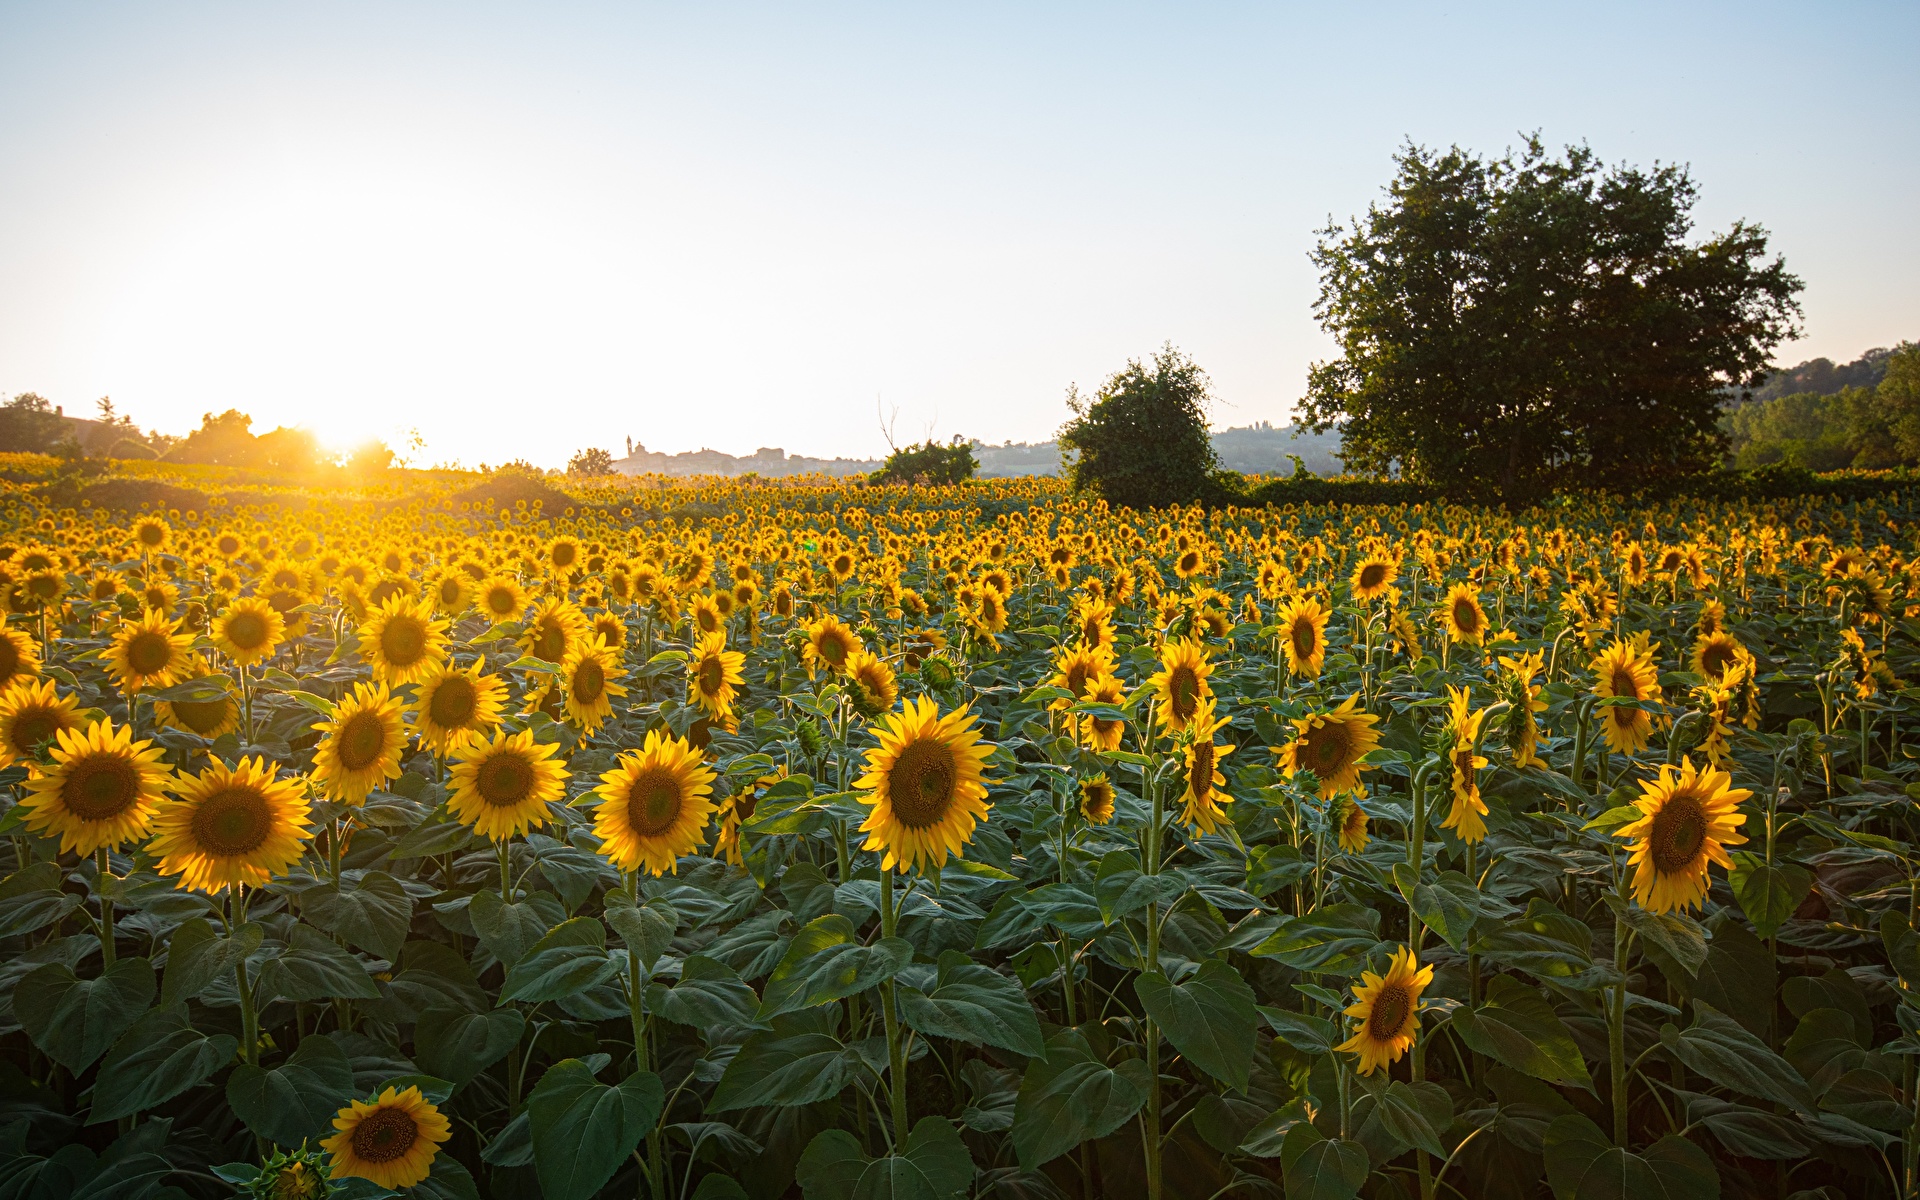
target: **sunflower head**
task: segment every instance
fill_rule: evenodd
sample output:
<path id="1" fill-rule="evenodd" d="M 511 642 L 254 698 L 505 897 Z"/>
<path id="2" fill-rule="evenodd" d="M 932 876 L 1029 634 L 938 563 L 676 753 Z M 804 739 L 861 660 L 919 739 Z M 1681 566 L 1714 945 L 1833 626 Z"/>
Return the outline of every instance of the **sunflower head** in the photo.
<path id="1" fill-rule="evenodd" d="M 413 1085 L 401 1092 L 389 1086 L 370 1101 L 353 1100 L 340 1110 L 332 1123 L 337 1132 L 319 1144 L 332 1155 L 331 1176 L 335 1178 L 364 1178 L 381 1187 L 398 1190 L 412 1187 L 427 1179 L 440 1145 L 452 1135 L 448 1119 Z"/>
<path id="2" fill-rule="evenodd" d="M 59 695 L 54 680 L 21 679 L 0 692 L 0 767 L 31 761 L 62 731 L 77 728 L 83 723 L 75 697 Z"/>
<path id="3" fill-rule="evenodd" d="M 155 836 L 149 850 L 158 857 L 160 874 L 179 876 L 180 888 L 216 892 L 233 885 L 262 886 L 282 875 L 300 859 L 311 832 L 304 780 L 278 780 L 275 766 L 264 758 L 248 757 L 231 768 L 217 760 L 199 775 L 180 784 L 176 801 L 164 807 L 155 823 Z"/>
<path id="4" fill-rule="evenodd" d="M 866 752 L 866 771 L 855 785 L 871 811 L 859 829 L 868 835 L 864 848 L 883 852 L 882 870 L 906 870 L 919 865 L 942 867 L 950 854 L 961 855 L 977 824 L 989 811 L 983 767 L 993 748 L 980 742 L 973 712 L 964 708 L 942 716 L 933 700 L 923 697 L 909 702 L 872 729 L 879 744 Z"/>
<path id="5" fill-rule="evenodd" d="M 1323 666 L 1326 649 L 1326 629 L 1331 613 L 1313 596 L 1295 598 L 1282 609 L 1277 622 L 1281 631 L 1279 637 L 1291 673 L 1309 678 L 1318 677 Z"/>
<path id="6" fill-rule="evenodd" d="M 1384 594 L 1392 585 L 1397 565 L 1390 559 L 1376 554 L 1366 556 L 1356 565 L 1350 578 L 1350 586 L 1354 600 L 1367 601 Z"/>
<path id="7" fill-rule="evenodd" d="M 312 727 L 323 735 L 315 750 L 313 778 L 327 798 L 355 806 L 362 804 L 372 790 L 401 775 L 400 760 L 406 739 L 402 700 L 383 683 L 360 683 L 336 707 L 332 718 Z"/>
<path id="8" fill-rule="evenodd" d="M 1373 728 L 1380 718 L 1357 709 L 1358 693 L 1331 711 L 1311 713 L 1294 721 L 1297 736 L 1291 744 L 1275 750 L 1288 777 L 1309 769 L 1320 780 L 1319 795 L 1324 799 L 1361 789 L 1360 772 L 1376 769 L 1362 760 L 1379 745 L 1380 734 Z"/>
<path id="9" fill-rule="evenodd" d="M 0 626 L 0 689 L 4 689 L 20 681 L 37 677 L 41 668 L 40 648 L 34 638 L 22 631 Z"/>
<path id="10" fill-rule="evenodd" d="M 287 635 L 285 618 L 271 603 L 258 597 L 246 597 L 234 601 L 213 620 L 212 638 L 217 648 L 236 663 L 249 665 L 268 659 Z"/>
<path id="11" fill-rule="evenodd" d="M 27 780 L 28 795 L 20 802 L 26 808 L 25 825 L 39 833 L 60 836 L 62 851 L 87 855 L 145 837 L 172 782 L 172 772 L 161 760 L 163 751 L 147 741 L 133 742 L 130 728 L 102 720 L 88 727 L 58 730 L 48 765 Z"/>
<path id="12" fill-rule="evenodd" d="M 898 688 L 894 671 L 886 660 L 863 650 L 849 659 L 847 669 L 848 687 L 855 709 L 870 721 L 891 710 L 898 697 Z"/>
<path id="13" fill-rule="evenodd" d="M 1100 773 L 1081 781 L 1080 790 L 1080 810 L 1083 817 L 1091 824 L 1106 824 L 1112 820 L 1115 804 L 1115 790 L 1107 775 Z"/>
<path id="14" fill-rule="evenodd" d="M 372 612 L 359 631 L 361 650 L 372 667 L 375 678 L 395 686 L 416 682 L 431 673 L 446 656 L 448 620 L 437 616 L 432 599 L 416 601 L 409 597 L 397 594 L 388 598 Z"/>
<path id="15" fill-rule="evenodd" d="M 1488 622 L 1477 591 L 1471 583 L 1459 583 L 1450 589 L 1442 603 L 1441 622 L 1450 641 L 1457 643 L 1483 644 L 1488 631 Z"/>
<path id="16" fill-rule="evenodd" d="M 1420 998 L 1433 977 L 1433 967 L 1416 968 L 1417 959 L 1408 947 L 1395 948 L 1385 977 L 1370 971 L 1363 972 L 1362 983 L 1354 988 L 1355 1003 L 1344 1011 L 1357 1022 L 1352 1036 L 1337 1049 L 1356 1055 L 1358 1073 L 1367 1074 L 1398 1061 L 1417 1039 Z"/>
<path id="17" fill-rule="evenodd" d="M 1613 836 L 1630 840 L 1629 865 L 1635 868 L 1633 885 L 1636 903 L 1655 914 L 1696 907 L 1703 903 L 1710 885 L 1709 866 L 1713 863 L 1732 868 L 1725 846 L 1744 844 L 1748 839 L 1737 830 L 1747 817 L 1737 809 L 1752 791 L 1730 788 L 1730 774 L 1710 768 L 1697 771 L 1688 757 L 1678 769 L 1663 765 L 1658 779 L 1641 783 L 1642 795 L 1634 803 L 1642 817 L 1613 831 Z"/>
<path id="18" fill-rule="evenodd" d="M 564 690 L 564 711 L 569 722 L 590 733 L 597 731 L 613 713 L 612 700 L 627 694 L 627 688 L 617 680 L 623 670 L 618 654 L 598 637 L 583 633 L 569 649 L 562 663 L 561 684 Z"/>
<path id="19" fill-rule="evenodd" d="M 168 618 L 161 610 L 149 608 L 139 620 L 124 621 L 116 632 L 107 653 L 108 669 L 121 687 L 131 690 L 169 687 L 190 668 L 192 635 L 180 631 L 178 622 Z"/>
<path id="20" fill-rule="evenodd" d="M 453 751 L 448 810 L 482 836 L 498 842 L 548 823 L 547 805 L 561 799 L 565 793 L 566 770 L 564 764 L 554 760 L 557 745 L 535 743 L 531 729 L 508 735 L 496 729 L 488 739 L 472 738 Z"/>
<path id="21" fill-rule="evenodd" d="M 602 842 L 601 853 L 622 871 L 645 870 L 656 877 L 677 870 L 678 859 L 705 844 L 705 830 L 717 808 L 711 797 L 716 775 L 692 743 L 657 729 L 649 732 L 640 751 L 624 754 L 614 769 L 602 775 L 594 829 Z"/>
<path id="22" fill-rule="evenodd" d="M 810 674 L 818 667 L 837 673 L 844 672 L 848 660 L 863 647 L 857 634 L 832 614 L 827 614 L 807 626 L 803 655 Z"/>
<path id="23" fill-rule="evenodd" d="M 1659 701 L 1662 697 L 1650 646 L 1641 646 L 1630 640 L 1609 645 L 1590 665 L 1595 677 L 1594 694 L 1604 698 L 1615 697 L 1639 701 Z M 1651 715 L 1637 706 L 1606 706 L 1601 709 L 1603 737 L 1613 752 L 1634 754 L 1645 748 L 1653 731 Z"/>
<path id="24" fill-rule="evenodd" d="M 688 699 L 709 715 L 723 717 L 731 712 L 737 689 L 744 683 L 743 668 L 745 657 L 744 653 L 726 650 L 725 633 L 717 631 L 700 638 L 688 660 Z"/>
<path id="25" fill-rule="evenodd" d="M 483 661 L 478 659 L 464 670 L 444 662 L 420 680 L 411 711 L 415 731 L 435 753 L 442 755 L 499 724 L 506 699 L 506 684 L 496 676 L 483 673 Z"/>
<path id="26" fill-rule="evenodd" d="M 1162 648 L 1161 671 L 1149 679 L 1149 685 L 1154 688 L 1164 724 L 1173 732 L 1183 732 L 1199 713 L 1202 703 L 1212 694 L 1208 678 L 1212 670 L 1204 645 L 1196 640 L 1179 639 L 1168 641 Z"/>

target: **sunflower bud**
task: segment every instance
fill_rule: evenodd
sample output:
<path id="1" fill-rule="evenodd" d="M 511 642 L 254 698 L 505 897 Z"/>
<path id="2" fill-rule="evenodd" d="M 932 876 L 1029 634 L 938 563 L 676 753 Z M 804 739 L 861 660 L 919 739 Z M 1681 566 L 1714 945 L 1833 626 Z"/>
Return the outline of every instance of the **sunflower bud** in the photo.
<path id="1" fill-rule="evenodd" d="M 821 758 L 826 749 L 825 739 L 816 723 L 810 718 L 801 716 L 796 723 L 796 735 L 804 757 L 814 759 Z"/>

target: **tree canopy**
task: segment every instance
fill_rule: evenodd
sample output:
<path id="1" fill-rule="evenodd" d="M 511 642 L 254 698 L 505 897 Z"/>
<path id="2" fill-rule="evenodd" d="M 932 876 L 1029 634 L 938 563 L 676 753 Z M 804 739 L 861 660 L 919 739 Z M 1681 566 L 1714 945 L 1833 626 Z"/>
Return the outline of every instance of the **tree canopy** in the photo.
<path id="1" fill-rule="evenodd" d="M 969 443 L 957 436 L 950 443 L 942 444 L 930 439 L 924 443 L 894 449 L 880 469 L 869 475 L 869 482 L 876 484 L 956 484 L 972 477 L 978 466 Z"/>
<path id="2" fill-rule="evenodd" d="M 1830 394 L 1803 391 L 1738 406 L 1728 411 L 1722 423 L 1731 439 L 1735 465 L 1746 469 L 1780 462 L 1819 471 L 1851 467 L 1870 469 L 1920 465 L 1920 345 L 1908 341 L 1891 351 L 1880 351 L 1880 378 L 1876 387 L 1844 386 Z"/>
<path id="3" fill-rule="evenodd" d="M 1169 343 L 1146 365 L 1134 359 L 1109 378 L 1090 401 L 1071 387 L 1066 401 L 1074 416 L 1059 432 L 1060 447 L 1077 455 L 1067 471 L 1074 490 L 1091 490 L 1114 505 L 1139 508 L 1193 502 L 1211 495 L 1216 458 L 1208 433 L 1209 382 L 1202 368 Z"/>
<path id="4" fill-rule="evenodd" d="M 1722 389 L 1755 385 L 1779 342 L 1797 332 L 1799 282 L 1777 257 L 1768 262 L 1766 231 L 1743 220 L 1701 242 L 1689 242 L 1697 187 L 1683 166 L 1605 167 L 1583 146 L 1551 158 L 1536 138 L 1498 158 L 1411 146 L 1400 153 L 1386 199 L 1349 225 L 1324 228 L 1312 257 L 1322 276 L 1315 316 L 1339 342 L 1340 356 L 1313 366 L 1303 407 L 1315 429 L 1340 427 L 1348 467 L 1434 484 L 1464 496 L 1528 502 L 1560 487 L 1583 486 L 1622 492 L 1717 465 L 1726 446 L 1717 422 Z"/>

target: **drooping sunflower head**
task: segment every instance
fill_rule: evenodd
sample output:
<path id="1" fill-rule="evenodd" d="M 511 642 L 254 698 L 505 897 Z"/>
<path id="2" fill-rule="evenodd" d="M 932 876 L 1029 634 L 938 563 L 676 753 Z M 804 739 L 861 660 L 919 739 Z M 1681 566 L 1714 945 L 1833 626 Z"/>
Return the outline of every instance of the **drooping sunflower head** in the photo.
<path id="1" fill-rule="evenodd" d="M 482 836 L 498 842 L 548 823 L 548 804 L 564 797 L 566 774 L 565 764 L 554 760 L 557 745 L 535 743 L 531 729 L 510 735 L 496 729 L 487 739 L 472 738 L 453 751 L 448 810 Z"/>
<path id="2" fill-rule="evenodd" d="M 1162 721 L 1173 732 L 1185 731 L 1199 712 L 1201 705 L 1212 693 L 1208 678 L 1212 670 L 1204 644 L 1197 640 L 1171 639 L 1162 647 L 1161 670 L 1148 681 L 1155 690 Z"/>
<path id="3" fill-rule="evenodd" d="M 443 756 L 455 747 L 499 725 L 506 700 L 506 684 L 497 676 L 483 672 L 484 661 L 478 659 L 465 669 L 444 662 L 420 680 L 411 711 L 415 731 L 435 753 Z"/>
<path id="4" fill-rule="evenodd" d="M 75 696 L 59 696 L 54 680 L 21 679 L 0 693 L 0 768 L 34 760 L 43 746 L 54 741 L 61 731 L 77 728 L 83 723 Z"/>
<path id="5" fill-rule="evenodd" d="M 656 876 L 675 871 L 680 857 L 694 852 L 705 843 L 705 831 L 716 809 L 711 796 L 716 773 L 705 764 L 703 754 L 687 741 L 657 729 L 649 732 L 639 752 L 627 752 L 612 771 L 602 774 L 594 828 L 602 843 L 600 852 L 622 871 L 645 870 Z"/>
<path id="6" fill-rule="evenodd" d="M 1477 590 L 1470 583 L 1459 583 L 1450 588 L 1443 602 L 1441 614 L 1442 623 L 1449 639 L 1455 643 L 1483 644 L 1488 630 L 1488 620 L 1480 602 Z"/>
<path id="7" fill-rule="evenodd" d="M 372 790 L 401 775 L 400 760 L 406 737 L 402 700 L 383 683 L 358 683 L 350 696 L 337 704 L 333 717 L 312 727 L 323 735 L 315 750 L 313 778 L 327 798 L 351 805 L 361 805 Z"/>
<path id="8" fill-rule="evenodd" d="M 626 694 L 627 688 L 617 680 L 625 672 L 619 655 L 598 638 L 583 634 L 570 648 L 562 664 L 562 685 L 565 691 L 564 710 L 568 721 L 590 733 L 596 731 L 612 714 L 612 700 Z"/>
<path id="9" fill-rule="evenodd" d="M 1219 768 L 1221 759 L 1232 752 L 1233 746 L 1214 742 L 1214 734 L 1229 723 L 1227 718 L 1216 716 L 1216 702 L 1209 696 L 1187 729 L 1184 748 L 1186 788 L 1181 797 L 1183 821 L 1199 834 L 1210 834 L 1218 830 L 1225 820 L 1222 806 L 1232 802 L 1232 797 L 1224 792 L 1226 781 Z"/>
<path id="10" fill-rule="evenodd" d="M 1309 678 L 1318 677 L 1323 666 L 1326 649 L 1326 629 L 1331 613 L 1313 596 L 1297 597 L 1283 608 L 1278 619 L 1281 645 L 1292 674 Z"/>
<path id="11" fill-rule="evenodd" d="M 381 1187 L 398 1190 L 413 1187 L 427 1178 L 441 1144 L 452 1136 L 449 1121 L 414 1085 L 400 1092 L 390 1086 L 369 1102 L 354 1100 L 340 1110 L 332 1123 L 337 1132 L 319 1144 L 332 1155 L 332 1178 L 364 1178 Z"/>
<path id="12" fill-rule="evenodd" d="M 268 659 L 286 636 L 285 618 L 269 603 L 260 597 L 246 597 L 234 601 L 213 620 L 212 638 L 217 648 L 235 662 L 245 666 Z"/>
<path id="13" fill-rule="evenodd" d="M 806 643 L 803 653 L 810 672 L 818 668 L 824 668 L 842 674 L 850 657 L 864 646 L 857 634 L 832 614 L 826 614 L 806 627 Z"/>
<path id="14" fill-rule="evenodd" d="M 108 671 L 122 688 L 135 690 L 170 686 L 191 667 L 191 635 L 180 631 L 178 623 L 157 609 L 148 609 L 140 619 L 124 621 L 116 632 L 107 653 Z"/>
<path id="15" fill-rule="evenodd" d="M 1370 840 L 1367 830 L 1369 816 L 1352 796 L 1342 796 L 1333 802 L 1329 809 L 1329 822 L 1336 835 L 1338 844 L 1343 851 L 1357 854 L 1364 850 Z"/>
<path id="16" fill-rule="evenodd" d="M 154 823 L 155 836 L 149 850 L 159 858 L 158 870 L 162 875 L 179 876 L 180 888 L 216 892 L 234 885 L 262 886 L 282 875 L 300 859 L 311 831 L 304 780 L 276 778 L 276 769 L 267 759 L 248 757 L 232 768 L 217 760 L 197 777 L 180 783 L 177 800 L 163 807 Z"/>
<path id="17" fill-rule="evenodd" d="M 1380 734 L 1373 728 L 1380 718 L 1357 708 L 1359 697 L 1356 693 L 1330 712 L 1314 712 L 1294 721 L 1297 736 L 1293 742 L 1276 750 L 1289 778 L 1303 770 L 1311 770 L 1320 781 L 1319 794 L 1323 799 L 1361 788 L 1360 772 L 1376 769 L 1362 760 L 1379 745 Z"/>
<path id="18" fill-rule="evenodd" d="M 961 856 L 977 824 L 989 811 L 983 765 L 994 748 L 981 742 L 972 711 L 964 708 L 941 716 L 933 699 L 923 697 L 909 702 L 871 730 L 879 744 L 866 752 L 866 769 L 856 786 L 872 810 L 859 829 L 868 835 L 864 848 L 883 852 L 882 870 L 906 870 L 919 865 L 942 867 L 949 854 Z"/>
<path id="19" fill-rule="evenodd" d="M 1337 1049 L 1357 1055 L 1357 1072 L 1367 1074 L 1398 1061 L 1417 1040 L 1420 998 L 1433 977 L 1433 967 L 1416 968 L 1417 960 L 1409 948 L 1403 946 L 1395 949 L 1385 977 L 1370 971 L 1363 972 L 1362 983 L 1354 988 L 1355 1003 L 1344 1011 L 1358 1022 L 1353 1035 Z"/>
<path id="20" fill-rule="evenodd" d="M 372 667 L 375 678 L 395 686 L 418 681 L 434 670 L 446 657 L 448 620 L 436 616 L 432 599 L 417 601 L 402 595 L 391 596 L 372 612 L 359 631 L 362 654 Z"/>
<path id="21" fill-rule="evenodd" d="M 1711 680 L 1719 680 L 1740 660 L 1745 651 L 1739 639 L 1729 632 L 1719 631 L 1707 634 L 1699 639 L 1693 647 L 1690 664 L 1695 672 Z"/>
<path id="22" fill-rule="evenodd" d="M 1678 769 L 1664 765 L 1657 780 L 1641 782 L 1642 796 L 1633 802 L 1643 816 L 1614 830 L 1613 836 L 1630 840 L 1629 865 L 1635 867 L 1633 886 L 1636 903 L 1655 914 L 1700 906 L 1710 889 L 1709 866 L 1713 863 L 1732 868 L 1725 846 L 1744 844 L 1748 839 L 1737 830 L 1747 817 L 1737 809 L 1752 791 L 1730 788 L 1730 774 L 1710 768 L 1697 771 L 1688 757 Z"/>
<path id="23" fill-rule="evenodd" d="M 172 781 L 172 772 L 161 760 L 162 750 L 146 741 L 133 742 L 130 728 L 104 720 L 83 728 L 64 729 L 55 734 L 50 764 L 27 779 L 28 795 L 20 802 L 26 808 L 25 825 L 40 833 L 60 836 L 62 851 L 88 855 L 101 848 L 112 849 L 146 835 Z"/>
<path id="24" fill-rule="evenodd" d="M 1080 810 L 1083 817 L 1091 824 L 1106 824 L 1112 820 L 1115 804 L 1115 789 L 1105 773 L 1100 773 L 1081 781 L 1080 790 Z"/>
<path id="25" fill-rule="evenodd" d="M 710 715 L 723 717 L 731 712 L 736 690 L 744 682 L 743 669 L 745 654 L 725 649 L 724 633 L 716 632 L 700 638 L 688 660 L 688 698 Z"/>

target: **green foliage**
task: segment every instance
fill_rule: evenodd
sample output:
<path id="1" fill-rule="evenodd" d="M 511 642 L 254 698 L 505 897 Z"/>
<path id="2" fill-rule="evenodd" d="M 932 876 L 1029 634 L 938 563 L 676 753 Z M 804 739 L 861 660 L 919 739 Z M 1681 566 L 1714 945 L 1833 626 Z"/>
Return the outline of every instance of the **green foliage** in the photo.
<path id="1" fill-rule="evenodd" d="M 0 407 L 0 452 L 50 452 L 65 436 L 65 422 L 59 411 L 45 397 L 30 392 L 17 395 Z"/>
<path id="2" fill-rule="evenodd" d="M 1067 473 L 1074 491 L 1089 491 L 1117 507 L 1147 508 L 1214 499 L 1220 490 L 1213 477 L 1216 461 L 1207 430 L 1208 380 L 1198 365 L 1168 343 L 1146 366 L 1134 359 L 1108 379 L 1090 401 L 1071 388 L 1067 400 L 1074 417 L 1058 431 L 1061 448 L 1076 455 Z"/>
<path id="3" fill-rule="evenodd" d="M 882 467 L 868 476 L 868 482 L 877 485 L 912 485 L 935 486 L 957 484 L 973 477 L 978 467 L 970 443 L 957 436 L 949 444 L 941 444 L 930 439 L 922 444 L 894 449 Z"/>
<path id="4" fill-rule="evenodd" d="M 614 460 L 610 452 L 602 448 L 594 447 L 576 452 L 568 461 L 565 472 L 569 475 L 580 478 L 592 478 L 612 474 Z"/>

